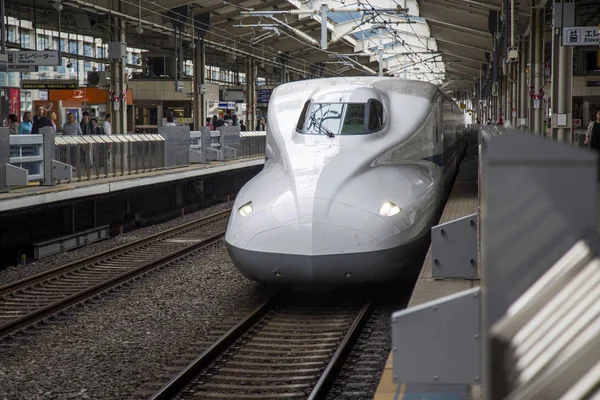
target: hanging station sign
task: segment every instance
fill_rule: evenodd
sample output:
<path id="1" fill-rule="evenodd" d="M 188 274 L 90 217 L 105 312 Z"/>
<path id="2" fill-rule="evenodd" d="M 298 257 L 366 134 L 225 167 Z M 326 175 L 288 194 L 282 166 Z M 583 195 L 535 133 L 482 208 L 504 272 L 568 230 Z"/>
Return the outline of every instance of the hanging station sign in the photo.
<path id="1" fill-rule="evenodd" d="M 587 46 L 600 45 L 600 31 L 598 26 L 593 26 L 591 27 L 567 27 L 563 28 L 563 46 Z"/>
<path id="2" fill-rule="evenodd" d="M 76 80 L 22 80 L 21 85 L 22 89 L 27 90 L 34 90 L 63 89 L 69 89 L 73 90 L 79 88 L 79 82 Z"/>
<path id="3" fill-rule="evenodd" d="M 31 66 L 56 66 L 61 65 L 61 61 L 60 52 L 51 50 L 45 51 L 21 50 L 19 51 L 12 51 L 8 52 L 8 65 Z"/>

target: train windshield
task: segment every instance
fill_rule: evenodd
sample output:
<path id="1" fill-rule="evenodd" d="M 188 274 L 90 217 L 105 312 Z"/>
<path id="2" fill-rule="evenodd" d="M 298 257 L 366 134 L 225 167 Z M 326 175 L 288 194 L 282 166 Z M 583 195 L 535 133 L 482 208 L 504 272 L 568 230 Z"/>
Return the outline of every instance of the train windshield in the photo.
<path id="1" fill-rule="evenodd" d="M 305 104 L 297 126 L 298 133 L 309 134 L 318 134 L 331 136 L 340 135 L 358 135 L 371 133 L 381 129 L 383 122 L 383 107 L 379 101 L 375 100 L 371 100 L 367 103 L 313 103 L 309 101 Z"/>

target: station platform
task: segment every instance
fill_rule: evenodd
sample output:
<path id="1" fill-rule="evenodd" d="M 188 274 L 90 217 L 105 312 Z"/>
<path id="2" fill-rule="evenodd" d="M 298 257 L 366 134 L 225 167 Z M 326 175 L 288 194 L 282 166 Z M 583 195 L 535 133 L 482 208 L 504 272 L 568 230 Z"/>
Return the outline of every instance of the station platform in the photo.
<path id="1" fill-rule="evenodd" d="M 402 384 L 393 383 L 392 354 L 390 352 L 375 395 L 373 400 L 466 400 L 471 399 L 476 400 L 480 399 L 479 388 L 470 388 L 466 385 L 451 386 L 446 385 Z M 431 246 L 430 246 L 414 289 L 408 307 L 412 307 L 423 303 L 466 290 L 479 285 L 479 279 L 434 279 L 432 275 Z M 474 213 L 478 211 L 479 203 L 477 182 L 472 180 L 472 175 L 466 171 L 461 166 L 453 187 L 440 219 L 439 224 L 451 221 Z"/>
<path id="2" fill-rule="evenodd" d="M 22 209 L 81 198 L 106 194 L 137 188 L 141 188 L 164 183 L 197 178 L 252 167 L 264 165 L 264 157 L 255 157 L 203 164 L 194 164 L 187 167 L 172 169 L 165 169 L 120 176 L 103 178 L 66 183 L 53 186 L 30 186 L 14 189 L 7 193 L 0 193 L 0 213 L 13 210 Z"/>

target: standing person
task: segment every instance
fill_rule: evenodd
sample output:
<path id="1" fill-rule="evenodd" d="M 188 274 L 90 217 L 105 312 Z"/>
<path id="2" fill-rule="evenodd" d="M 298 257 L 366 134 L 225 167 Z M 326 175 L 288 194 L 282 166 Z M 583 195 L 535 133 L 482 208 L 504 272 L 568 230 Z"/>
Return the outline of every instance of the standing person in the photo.
<path id="1" fill-rule="evenodd" d="M 88 135 L 92 134 L 91 132 L 90 115 L 88 111 L 84 111 L 82 114 L 82 119 L 80 123 L 81 130 L 83 133 L 83 135 Z"/>
<path id="2" fill-rule="evenodd" d="M 8 115 L 9 129 L 9 133 L 14 135 L 18 134 L 19 127 L 18 118 L 16 114 L 10 114 Z"/>
<path id="3" fill-rule="evenodd" d="M 39 104 L 36 108 L 36 113 L 32 120 L 34 126 L 38 121 L 38 120 L 44 116 L 44 112 L 45 112 L 44 108 L 40 105 Z"/>
<path id="4" fill-rule="evenodd" d="M 214 126 L 211 124 L 212 118 L 208 117 L 206 120 L 206 125 L 204 125 L 208 127 L 212 130 L 210 131 L 214 130 Z"/>
<path id="5" fill-rule="evenodd" d="M 213 115 L 212 119 L 212 123 L 213 131 L 215 127 L 217 127 L 218 118 L 217 115 Z"/>
<path id="6" fill-rule="evenodd" d="M 167 127 L 165 126 L 177 126 L 174 122 L 174 120 L 172 116 L 168 116 L 167 119 L 167 123 L 163 126 Z"/>
<path id="7" fill-rule="evenodd" d="M 266 129 L 266 128 L 263 117 L 262 119 L 261 117 L 258 122 L 255 130 L 258 131 L 265 131 Z"/>
<path id="8" fill-rule="evenodd" d="M 600 151 L 600 111 L 598 111 L 596 115 L 596 120 L 591 122 L 588 126 L 586 133 L 585 145 L 589 145 L 592 149 L 596 151 Z M 598 179 L 600 181 L 600 173 Z M 599 161 L 600 163 L 600 156 Z"/>
<path id="9" fill-rule="evenodd" d="M 98 135 L 102 134 L 102 130 L 100 126 L 99 126 L 96 118 L 91 118 L 90 121 L 91 133 L 89 134 L 94 135 Z"/>
<path id="10" fill-rule="evenodd" d="M 32 114 L 29 110 L 23 114 L 23 119 L 20 125 L 19 124 L 18 134 L 31 134 L 33 125 L 32 120 Z"/>
<path id="11" fill-rule="evenodd" d="M 48 116 L 46 116 L 42 115 L 33 125 L 31 133 L 34 134 L 39 134 L 39 129 L 45 127 L 55 127 L 54 122 L 50 119 L 50 115 L 55 112 L 51 111 L 50 113 L 49 111 Z"/>
<path id="12" fill-rule="evenodd" d="M 68 113 L 67 116 L 67 120 L 68 121 L 63 124 L 63 135 L 67 135 L 72 136 L 77 135 L 81 135 L 83 134 L 81 128 L 80 124 L 79 124 L 75 121 L 75 117 L 73 113 Z"/>
<path id="13" fill-rule="evenodd" d="M 51 111 L 48 113 L 48 117 L 51 122 L 52 125 L 51 125 L 54 129 L 55 134 L 57 130 L 56 124 L 57 122 L 57 113 L 53 111 Z"/>
<path id="14" fill-rule="evenodd" d="M 111 114 L 106 114 L 103 126 L 104 128 L 104 132 L 106 135 L 110 135 L 112 134 L 111 119 Z"/>
<path id="15" fill-rule="evenodd" d="M 596 115 L 596 120 L 589 123 L 586 133 L 585 145 L 590 145 L 591 148 L 597 151 L 600 151 L 600 111 L 598 111 Z"/>
<path id="16" fill-rule="evenodd" d="M 245 131 L 247 130 L 246 125 L 245 125 L 243 120 L 240 120 L 240 129 L 241 131 Z"/>

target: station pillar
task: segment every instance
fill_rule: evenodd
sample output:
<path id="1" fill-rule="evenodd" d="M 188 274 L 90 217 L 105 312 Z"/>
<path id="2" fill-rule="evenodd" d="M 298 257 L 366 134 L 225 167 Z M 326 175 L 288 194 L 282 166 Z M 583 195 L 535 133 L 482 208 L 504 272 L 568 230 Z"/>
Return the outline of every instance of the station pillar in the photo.
<path id="1" fill-rule="evenodd" d="M 207 110 L 205 97 L 206 91 L 205 82 L 206 84 L 206 69 L 205 67 L 206 63 L 205 54 L 205 40 L 202 38 L 196 38 L 196 45 L 194 49 L 195 53 L 193 80 L 194 104 L 194 129 L 199 130 L 205 123 L 207 117 L 206 114 Z"/>
<path id="2" fill-rule="evenodd" d="M 256 113 L 257 110 L 256 105 L 256 92 L 257 70 L 256 60 L 252 57 L 248 56 L 246 59 L 246 98 L 247 110 L 246 108 L 247 119 L 246 123 L 248 127 L 248 130 L 254 130 L 257 122 Z"/>
<path id="3" fill-rule="evenodd" d="M 552 129 L 553 137 L 562 143 L 571 143 L 572 139 L 571 131 L 572 121 L 572 90 L 571 86 L 573 69 L 573 48 L 570 46 L 562 46 L 562 30 L 563 26 L 574 26 L 574 3 L 555 1 L 553 5 L 554 9 L 553 15 L 552 56 Z"/>
<path id="4" fill-rule="evenodd" d="M 543 104 L 544 68 L 544 36 L 545 18 L 544 9 L 535 8 L 532 14 L 535 18 L 535 33 L 534 37 L 535 43 L 534 62 L 533 66 L 534 74 L 533 125 L 533 132 L 538 135 L 543 135 L 543 112 L 544 108 Z"/>
<path id="5" fill-rule="evenodd" d="M 126 84 L 126 71 L 125 66 L 126 54 L 120 58 L 112 58 L 110 62 L 110 89 L 115 96 L 126 96 L 127 87 Z M 112 122 L 112 133 L 117 134 L 127 134 L 127 103 L 125 99 L 119 100 L 120 97 L 115 101 L 110 101 L 111 107 L 110 111 Z M 126 39 L 125 34 L 126 28 L 124 19 L 117 17 L 113 17 L 112 21 L 113 37 L 115 42 L 125 43 Z M 117 0 L 113 0 L 113 10 L 120 10 L 121 6 L 121 2 Z"/>
<path id="6" fill-rule="evenodd" d="M 521 43 L 520 53 L 519 74 L 520 74 L 519 81 L 518 121 L 517 126 L 519 127 L 527 126 L 527 121 L 528 117 L 527 115 L 528 109 L 529 99 L 527 91 L 527 52 L 528 44 L 524 39 Z"/>

